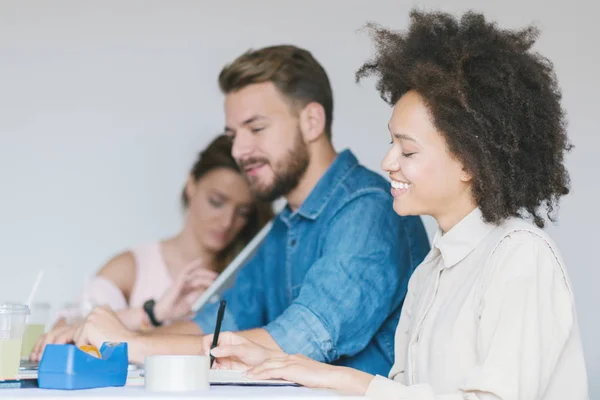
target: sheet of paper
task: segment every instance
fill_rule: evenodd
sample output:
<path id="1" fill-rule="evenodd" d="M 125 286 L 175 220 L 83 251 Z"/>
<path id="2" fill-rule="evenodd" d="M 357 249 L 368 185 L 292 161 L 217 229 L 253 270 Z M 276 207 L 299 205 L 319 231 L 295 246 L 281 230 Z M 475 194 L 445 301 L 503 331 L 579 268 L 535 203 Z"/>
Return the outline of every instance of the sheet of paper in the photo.
<path id="1" fill-rule="evenodd" d="M 253 380 L 249 379 L 244 376 L 244 371 L 234 370 L 219 370 L 211 369 L 210 371 L 209 380 L 212 385 L 236 385 L 259 386 L 299 386 L 295 383 L 283 380 Z"/>

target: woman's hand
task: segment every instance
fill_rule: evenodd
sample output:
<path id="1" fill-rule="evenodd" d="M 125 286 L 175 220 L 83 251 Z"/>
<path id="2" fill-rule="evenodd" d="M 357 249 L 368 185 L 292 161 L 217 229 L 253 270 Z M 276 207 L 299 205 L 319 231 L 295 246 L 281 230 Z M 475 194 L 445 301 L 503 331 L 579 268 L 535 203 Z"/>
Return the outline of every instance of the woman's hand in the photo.
<path id="1" fill-rule="evenodd" d="M 272 358 L 261 364 L 248 370 L 246 376 L 250 379 L 266 380 L 271 379 L 280 379 L 294 382 L 306 387 L 330 389 L 342 392 L 361 395 L 365 394 L 371 381 L 374 377 L 371 375 L 358 370 L 321 363 L 301 355 L 287 355 L 277 358 Z"/>
<path id="2" fill-rule="evenodd" d="M 230 332 L 222 332 L 219 336 L 218 346 L 210 350 L 213 339 L 213 335 L 208 335 L 203 338 L 203 348 L 207 356 L 209 353 L 215 357 L 215 363 L 212 368 L 221 369 L 246 370 L 251 367 L 261 364 L 270 358 L 283 356 L 285 353 L 267 348 L 256 343 L 238 334 Z"/>
<path id="3" fill-rule="evenodd" d="M 199 297 L 214 281 L 218 275 L 216 272 L 203 268 L 201 260 L 196 260 L 182 269 L 171 286 L 157 302 L 155 308 L 155 314 L 157 319 L 162 322 L 166 320 L 177 320 L 183 318 L 191 313 L 191 308 L 193 304 Z"/>

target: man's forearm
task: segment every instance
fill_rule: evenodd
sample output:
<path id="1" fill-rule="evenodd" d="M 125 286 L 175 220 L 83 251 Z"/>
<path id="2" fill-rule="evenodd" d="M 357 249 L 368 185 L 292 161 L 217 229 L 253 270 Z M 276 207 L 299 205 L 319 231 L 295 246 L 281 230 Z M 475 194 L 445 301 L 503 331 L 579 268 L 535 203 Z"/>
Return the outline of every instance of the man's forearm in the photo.
<path id="1" fill-rule="evenodd" d="M 278 351 L 283 352 L 283 351 L 267 331 L 263 328 L 258 328 L 245 331 L 238 332 L 239 335 L 254 342 L 270 349 Z"/>
<path id="2" fill-rule="evenodd" d="M 148 332 L 147 335 L 157 335 L 170 334 L 193 335 L 205 335 L 199 325 L 192 321 L 178 321 L 174 323 L 169 325 L 164 325 L 160 327 L 154 329 Z"/>
<path id="3" fill-rule="evenodd" d="M 157 328 L 147 332 L 138 334 L 135 338 L 130 340 L 128 345 L 129 359 L 130 362 L 139 364 L 143 363 L 146 356 L 167 354 L 178 355 L 198 355 L 203 354 L 202 341 L 203 333 L 200 327 L 194 321 L 180 321 L 173 324 Z"/>
<path id="4" fill-rule="evenodd" d="M 205 353 L 202 345 L 203 337 L 203 333 L 199 326 L 192 321 L 186 321 L 167 326 L 158 328 L 146 333 L 140 334 L 130 340 L 128 345 L 129 351 L 129 361 L 135 363 L 143 363 L 146 356 L 153 355 L 169 354 L 176 355 L 200 355 Z M 265 329 L 259 328 L 240 332 L 238 334 L 252 341 L 270 349 L 283 352 L 279 346 Z"/>
<path id="5" fill-rule="evenodd" d="M 128 345 L 129 363 L 143 364 L 146 356 L 157 355 L 203 355 L 202 340 L 203 336 L 198 335 L 180 334 L 171 334 L 167 333 L 161 334 L 154 333 L 152 334 L 141 334 L 129 340 Z"/>

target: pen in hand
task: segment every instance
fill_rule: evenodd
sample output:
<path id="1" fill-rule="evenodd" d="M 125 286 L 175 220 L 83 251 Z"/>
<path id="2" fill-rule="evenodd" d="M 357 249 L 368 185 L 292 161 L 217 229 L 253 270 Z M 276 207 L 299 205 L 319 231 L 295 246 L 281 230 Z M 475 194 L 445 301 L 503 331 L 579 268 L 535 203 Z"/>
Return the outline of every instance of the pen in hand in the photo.
<path id="1" fill-rule="evenodd" d="M 212 343 L 211 350 L 215 348 L 218 344 L 218 338 L 220 331 L 226 305 L 226 301 L 225 300 L 221 300 L 218 312 L 217 317 L 216 325 L 213 337 L 213 341 Z M 215 358 L 211 353 L 210 356 L 210 367 L 211 369 L 215 359 Z"/>

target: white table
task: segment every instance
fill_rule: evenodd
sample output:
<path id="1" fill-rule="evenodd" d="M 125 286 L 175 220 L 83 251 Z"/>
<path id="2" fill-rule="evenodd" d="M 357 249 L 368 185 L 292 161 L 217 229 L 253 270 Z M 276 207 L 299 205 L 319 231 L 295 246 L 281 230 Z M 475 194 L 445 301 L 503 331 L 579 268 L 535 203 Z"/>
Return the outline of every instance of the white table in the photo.
<path id="1" fill-rule="evenodd" d="M 166 399 L 170 398 L 191 397 L 206 399 L 234 399 L 245 400 L 249 398 L 261 398 L 299 400 L 313 400 L 319 398 L 351 400 L 356 399 L 364 399 L 363 397 L 349 396 L 327 390 L 317 390 L 301 387 L 260 387 L 238 386 L 211 386 L 209 390 L 201 392 L 171 393 L 159 393 L 147 392 L 143 386 L 118 387 L 70 391 L 39 389 L 0 389 L 0 398 L 4 399 L 13 398 L 41 399 L 56 398 L 91 398 L 95 400 L 105 399 L 112 400 L 138 398 L 161 398 Z"/>

